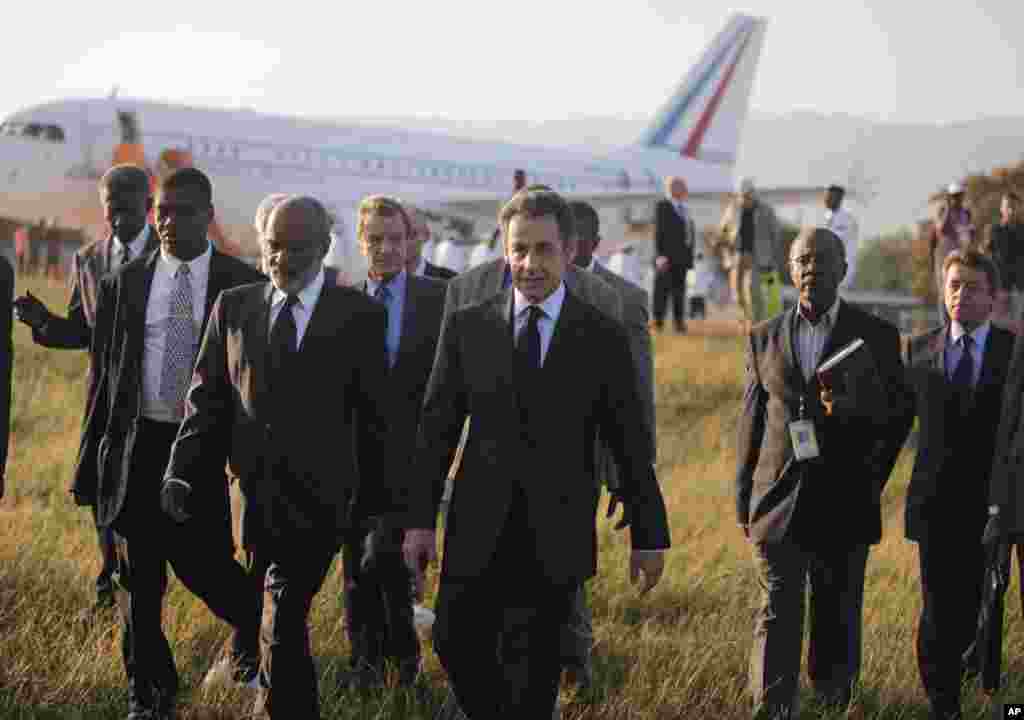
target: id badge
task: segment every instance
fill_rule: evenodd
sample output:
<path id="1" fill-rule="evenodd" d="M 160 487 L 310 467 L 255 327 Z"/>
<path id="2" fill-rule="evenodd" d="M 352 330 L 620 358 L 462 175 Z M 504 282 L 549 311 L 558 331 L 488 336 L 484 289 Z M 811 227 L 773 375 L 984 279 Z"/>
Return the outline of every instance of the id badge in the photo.
<path id="1" fill-rule="evenodd" d="M 803 419 L 789 423 L 789 427 L 794 453 L 797 460 L 807 460 L 819 457 L 820 453 L 813 422 L 809 420 Z"/>

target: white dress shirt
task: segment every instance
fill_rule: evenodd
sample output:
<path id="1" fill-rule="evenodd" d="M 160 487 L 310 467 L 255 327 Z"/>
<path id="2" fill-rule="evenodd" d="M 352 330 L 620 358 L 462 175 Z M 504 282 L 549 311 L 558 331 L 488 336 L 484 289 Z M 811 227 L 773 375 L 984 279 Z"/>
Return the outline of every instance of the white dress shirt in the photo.
<path id="1" fill-rule="evenodd" d="M 538 320 L 538 327 L 541 343 L 541 354 L 540 363 L 542 368 L 552 339 L 554 328 L 557 322 L 565 297 L 566 289 L 563 281 L 547 298 L 537 305 L 543 313 Z M 518 289 L 514 289 L 514 333 L 518 345 L 520 334 L 526 328 L 528 320 L 528 309 L 533 305 Z"/>
<path id="2" fill-rule="evenodd" d="M 991 327 L 991 321 L 986 321 L 969 333 L 972 338 L 971 354 L 973 362 L 971 386 L 976 386 L 980 378 L 984 353 Z M 945 348 L 947 377 L 951 380 L 963 354 L 963 346 L 960 340 L 963 335 L 967 334 L 965 329 L 958 321 L 952 321 L 947 343 Z"/>
<path id="3" fill-rule="evenodd" d="M 859 235 L 859 226 L 854 216 L 842 207 L 834 211 L 826 209 L 824 216 L 824 226 L 833 231 L 843 242 L 846 254 L 847 266 L 847 273 L 840 285 L 841 289 L 850 287 L 854 281 L 856 273 Z"/>
<path id="4" fill-rule="evenodd" d="M 796 312 L 794 334 L 794 347 L 801 370 L 806 380 L 810 380 L 822 358 L 820 358 L 835 325 L 840 302 L 838 297 L 827 312 L 819 318 L 817 324 L 812 324 L 804 315 L 799 305 Z"/>
<path id="5" fill-rule="evenodd" d="M 322 266 L 315 277 L 297 294 L 298 302 L 292 306 L 292 312 L 297 331 L 296 348 L 300 347 L 325 282 L 325 278 Z M 287 298 L 287 294 L 282 290 L 275 288 L 271 298 L 270 320 L 268 332 L 272 331 L 276 319 L 280 313 Z"/>
<path id="6" fill-rule="evenodd" d="M 182 262 L 161 250 L 157 260 L 146 310 L 144 337 L 142 399 L 142 415 L 148 419 L 164 422 L 181 422 L 174 409 L 160 397 L 161 379 L 172 296 L 176 285 L 176 273 Z M 192 306 L 195 329 L 194 338 L 193 359 L 200 340 L 200 332 L 205 314 L 210 262 L 212 255 L 212 245 L 208 243 L 207 249 L 203 253 L 187 263 L 192 292 Z"/>
<path id="7" fill-rule="evenodd" d="M 131 261 L 137 258 L 144 252 L 147 242 L 150 228 L 147 224 L 127 246 L 131 254 Z M 115 235 L 112 240 L 110 263 L 110 269 L 115 270 L 121 266 L 122 262 L 125 245 Z"/>

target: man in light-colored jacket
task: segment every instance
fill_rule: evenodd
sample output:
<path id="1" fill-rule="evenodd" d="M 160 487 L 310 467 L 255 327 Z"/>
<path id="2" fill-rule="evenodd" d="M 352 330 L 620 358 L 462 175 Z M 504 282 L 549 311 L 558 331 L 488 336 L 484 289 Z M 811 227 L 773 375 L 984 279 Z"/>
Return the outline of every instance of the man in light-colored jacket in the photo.
<path id="1" fill-rule="evenodd" d="M 783 275 L 787 266 L 779 224 L 773 208 L 758 198 L 753 180 L 744 178 L 739 181 L 736 194 L 727 206 L 720 222 L 720 232 L 725 236 L 730 250 L 729 257 L 730 280 L 733 293 L 747 322 L 756 323 L 764 320 L 764 303 L 761 287 L 761 274 L 776 271 Z"/>

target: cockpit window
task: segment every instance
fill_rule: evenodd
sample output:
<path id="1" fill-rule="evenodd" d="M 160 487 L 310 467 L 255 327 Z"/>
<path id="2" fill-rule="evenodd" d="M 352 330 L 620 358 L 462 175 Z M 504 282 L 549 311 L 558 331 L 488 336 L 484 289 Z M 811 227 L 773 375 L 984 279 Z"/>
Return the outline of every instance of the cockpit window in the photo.
<path id="1" fill-rule="evenodd" d="M 65 142 L 65 135 L 63 129 L 57 125 L 47 125 L 44 129 L 44 137 L 47 141 L 54 142 Z"/>

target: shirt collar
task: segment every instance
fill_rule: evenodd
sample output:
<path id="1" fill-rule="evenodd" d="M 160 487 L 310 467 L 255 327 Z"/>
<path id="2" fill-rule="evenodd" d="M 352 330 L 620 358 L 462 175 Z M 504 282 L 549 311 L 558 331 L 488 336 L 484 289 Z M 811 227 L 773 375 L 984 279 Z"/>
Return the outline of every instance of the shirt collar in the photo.
<path id="1" fill-rule="evenodd" d="M 553 321 L 557 320 L 559 314 L 566 295 L 566 290 L 564 280 L 550 295 L 541 302 L 535 304 L 544 312 L 545 316 L 549 318 Z M 516 288 L 513 288 L 514 298 L 514 313 L 517 318 L 533 304 Z"/>
<path id="2" fill-rule="evenodd" d="M 840 302 L 840 298 L 837 297 L 833 304 L 819 320 L 826 319 L 827 321 L 828 328 L 833 328 L 835 324 Z M 806 318 L 799 303 L 797 305 L 797 317 L 814 328 L 816 325 Z"/>
<path id="3" fill-rule="evenodd" d="M 400 296 L 404 296 L 407 275 L 407 271 L 403 269 L 389 281 L 383 283 L 391 292 L 393 297 Z M 366 287 L 366 291 L 368 295 L 375 296 L 378 288 L 381 284 L 367 276 Z"/>
<path id="4" fill-rule="evenodd" d="M 202 274 L 208 272 L 212 254 L 212 244 L 207 239 L 207 246 L 203 253 L 185 264 L 189 265 L 190 274 L 194 277 L 198 274 Z M 160 262 L 172 276 L 176 275 L 178 268 L 184 263 L 179 259 L 174 257 L 161 248 L 160 253 Z"/>
<path id="5" fill-rule="evenodd" d="M 426 259 L 421 255 L 416 266 L 416 267 L 412 273 L 413 275 L 421 277 L 425 275 L 426 267 Z"/>
<path id="6" fill-rule="evenodd" d="M 311 308 L 316 301 L 325 283 L 325 274 L 322 264 L 316 275 L 304 288 L 297 293 L 298 304 L 305 309 Z M 271 302 L 272 306 L 276 306 L 281 304 L 287 299 L 287 294 L 282 290 L 275 287 Z"/>
<path id="7" fill-rule="evenodd" d="M 988 336 L 991 328 L 991 321 L 987 320 L 970 333 L 976 347 L 980 348 L 984 348 Z M 950 343 L 956 344 L 966 332 L 965 328 L 957 321 L 953 320 L 950 326 Z"/>
<path id="8" fill-rule="evenodd" d="M 139 257 L 146 244 L 150 230 L 150 226 L 148 224 L 126 245 L 131 249 L 133 258 Z M 118 252 L 124 252 L 125 244 L 115 236 L 111 236 L 113 241 L 114 249 Z"/>
<path id="9" fill-rule="evenodd" d="M 583 269 L 588 270 L 586 271 L 594 272 L 599 265 L 596 256 L 592 256 L 590 263 Z"/>

